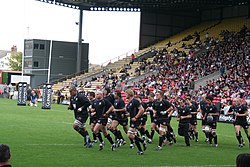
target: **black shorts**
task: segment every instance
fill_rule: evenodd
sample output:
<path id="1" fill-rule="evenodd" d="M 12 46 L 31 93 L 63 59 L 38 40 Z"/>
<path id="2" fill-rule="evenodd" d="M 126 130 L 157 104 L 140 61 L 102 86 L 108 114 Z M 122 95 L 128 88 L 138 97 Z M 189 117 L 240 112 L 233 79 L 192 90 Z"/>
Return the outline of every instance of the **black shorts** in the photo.
<path id="1" fill-rule="evenodd" d="M 217 122 L 216 122 L 212 121 L 214 122 L 210 122 L 206 124 L 212 128 L 212 129 L 216 129 L 217 127 Z"/>
<path id="2" fill-rule="evenodd" d="M 82 123 L 86 123 L 87 119 L 88 119 L 88 115 L 84 116 L 86 115 L 82 116 L 76 116 L 75 119 L 76 119 Z"/>
<path id="3" fill-rule="evenodd" d="M 123 126 L 127 126 L 128 124 L 128 119 L 127 118 L 125 119 L 121 119 L 117 120 L 120 125 Z"/>
<path id="4" fill-rule="evenodd" d="M 155 117 L 154 116 L 153 123 L 159 126 L 160 124 L 157 118 Z"/>
<path id="5" fill-rule="evenodd" d="M 157 121 L 159 125 L 162 125 L 167 126 L 169 123 L 169 119 L 167 118 L 158 118 Z"/>
<path id="6" fill-rule="evenodd" d="M 235 124 L 235 126 L 238 125 L 242 127 L 244 129 L 248 129 L 248 123 L 246 122 L 240 122 L 236 121 Z"/>
<path id="7" fill-rule="evenodd" d="M 146 125 L 147 119 L 147 115 L 143 115 L 141 119 L 141 125 L 144 125 L 142 126 Z"/>
<path id="8" fill-rule="evenodd" d="M 138 129 L 141 124 L 141 121 L 140 120 L 134 121 L 130 120 L 130 128 L 134 128 Z"/>
<path id="9" fill-rule="evenodd" d="M 113 121 L 117 121 L 121 126 L 127 126 L 128 124 L 128 118 L 120 119 L 116 119 L 118 118 L 114 119 L 113 120 Z"/>
<path id="10" fill-rule="evenodd" d="M 97 118 L 95 117 L 90 117 L 90 121 L 89 124 L 96 124 L 97 122 Z"/>
<path id="11" fill-rule="evenodd" d="M 190 123 L 190 124 L 195 126 L 196 124 L 197 126 L 197 120 L 192 120 L 191 118 Z"/>
<path id="12" fill-rule="evenodd" d="M 102 117 L 101 119 L 97 119 L 97 123 L 99 124 L 103 124 L 101 125 L 106 126 L 108 121 L 108 118 L 103 119 Z"/>
<path id="13" fill-rule="evenodd" d="M 155 118 L 157 118 L 153 116 L 153 112 L 151 111 L 150 111 L 150 117 L 151 123 L 153 123 Z"/>
<path id="14" fill-rule="evenodd" d="M 207 121 L 206 120 L 202 120 L 202 126 L 208 125 Z"/>
<path id="15" fill-rule="evenodd" d="M 168 123 L 170 124 L 172 117 L 171 115 L 169 118 L 168 116 Z"/>

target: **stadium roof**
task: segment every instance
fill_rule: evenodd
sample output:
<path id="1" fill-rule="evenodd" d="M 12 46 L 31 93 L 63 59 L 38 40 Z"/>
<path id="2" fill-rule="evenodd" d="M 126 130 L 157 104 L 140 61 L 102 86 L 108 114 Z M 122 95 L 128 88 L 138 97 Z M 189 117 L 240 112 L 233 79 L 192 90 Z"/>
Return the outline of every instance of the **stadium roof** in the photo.
<path id="1" fill-rule="evenodd" d="M 167 9 L 171 10 L 182 9 L 188 9 L 192 8 L 199 9 L 207 9 L 223 7 L 227 6 L 244 5 L 249 4 L 248 0 L 36 0 L 40 1 L 53 4 L 54 1 L 56 5 L 58 5 L 72 8 L 77 9 L 89 10 L 98 11 L 138 11 L 146 9 Z"/>

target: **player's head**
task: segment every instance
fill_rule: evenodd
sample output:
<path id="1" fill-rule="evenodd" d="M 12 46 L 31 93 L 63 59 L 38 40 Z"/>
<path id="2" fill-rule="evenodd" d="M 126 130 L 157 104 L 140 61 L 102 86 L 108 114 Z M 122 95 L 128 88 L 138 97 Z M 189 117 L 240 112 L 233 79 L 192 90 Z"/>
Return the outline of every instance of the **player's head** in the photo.
<path id="1" fill-rule="evenodd" d="M 110 92 L 111 92 L 109 87 L 105 87 L 105 89 L 103 91 L 104 96 L 108 95 Z"/>
<path id="2" fill-rule="evenodd" d="M 121 91 L 117 90 L 116 90 L 114 95 L 115 97 L 115 99 L 122 98 L 121 93 Z"/>
<path id="3" fill-rule="evenodd" d="M 3 162 L 8 162 L 8 161 L 10 158 L 11 157 L 10 150 L 9 146 L 4 144 L 0 144 L 0 163 Z"/>
<path id="4" fill-rule="evenodd" d="M 99 90 L 95 93 L 95 97 L 98 101 L 99 100 L 103 99 L 103 92 Z"/>
<path id="5" fill-rule="evenodd" d="M 178 102 L 180 106 L 184 106 L 185 104 L 185 100 L 183 98 L 179 98 L 178 101 Z"/>
<path id="6" fill-rule="evenodd" d="M 88 92 L 88 98 L 89 100 L 93 100 L 95 97 L 95 93 L 93 92 Z"/>
<path id="7" fill-rule="evenodd" d="M 75 96 L 77 94 L 77 90 L 76 87 L 72 86 L 69 90 L 71 96 Z"/>
<path id="8" fill-rule="evenodd" d="M 163 92 L 161 91 L 157 91 L 155 95 L 156 95 L 156 99 L 159 100 L 163 98 Z"/>
<path id="9" fill-rule="evenodd" d="M 127 100 L 128 99 L 135 97 L 134 96 L 134 94 L 133 90 L 129 89 L 128 88 L 125 92 Z"/>
<path id="10" fill-rule="evenodd" d="M 213 98 L 214 97 L 210 95 L 206 97 L 206 101 L 208 104 L 212 104 Z"/>
<path id="11" fill-rule="evenodd" d="M 148 96 L 148 100 L 151 102 L 154 101 L 155 94 L 152 92 L 150 92 Z"/>
<path id="12" fill-rule="evenodd" d="M 239 154 L 236 159 L 236 167 L 249 167 L 250 161 L 250 154 L 246 153 L 242 153 L 244 154 Z"/>

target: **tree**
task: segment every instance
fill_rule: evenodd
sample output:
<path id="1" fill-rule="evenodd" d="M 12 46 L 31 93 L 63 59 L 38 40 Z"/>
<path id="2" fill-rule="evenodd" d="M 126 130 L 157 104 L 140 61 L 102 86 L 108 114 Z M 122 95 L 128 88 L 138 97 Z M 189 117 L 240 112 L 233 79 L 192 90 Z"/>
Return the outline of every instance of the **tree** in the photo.
<path id="1" fill-rule="evenodd" d="M 12 52 L 10 57 L 9 60 L 9 65 L 12 70 L 17 71 L 21 71 L 22 69 L 22 52 Z"/>

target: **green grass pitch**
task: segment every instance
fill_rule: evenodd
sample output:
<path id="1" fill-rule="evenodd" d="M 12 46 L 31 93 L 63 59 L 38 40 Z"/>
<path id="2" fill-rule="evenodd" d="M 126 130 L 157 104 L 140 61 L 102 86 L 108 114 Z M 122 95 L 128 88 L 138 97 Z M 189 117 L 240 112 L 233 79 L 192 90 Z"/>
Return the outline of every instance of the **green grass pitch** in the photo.
<path id="1" fill-rule="evenodd" d="M 99 151 L 99 144 L 95 144 L 93 148 L 87 149 L 83 146 L 83 139 L 72 129 L 73 115 L 72 111 L 67 110 L 67 106 L 63 105 L 52 105 L 52 110 L 42 110 L 39 102 L 39 107 L 17 106 L 17 101 L 5 99 L 0 99 L 0 143 L 10 144 L 12 156 L 11 164 L 16 167 L 65 167 L 100 166 L 104 167 L 109 166 L 122 166 L 127 167 L 142 166 L 146 167 L 153 166 L 157 167 L 162 166 L 234 166 L 236 156 L 240 153 L 249 153 L 250 151 L 246 135 L 242 133 L 247 146 L 239 150 L 237 142 L 235 137 L 233 125 L 229 124 L 219 123 L 217 128 L 219 148 L 211 146 L 204 142 L 204 135 L 201 131 L 201 122 L 198 122 L 199 136 L 200 141 L 196 143 L 192 140 L 190 149 L 185 146 L 183 137 L 177 136 L 177 143 L 171 146 L 164 146 L 162 151 L 158 151 L 154 150 L 158 143 L 158 135 L 156 134 L 152 144 L 149 144 L 145 154 L 141 156 L 136 155 L 137 149 L 130 149 L 127 138 L 127 144 L 119 148 L 112 152 L 108 142 L 105 138 L 105 150 Z M 171 122 L 176 134 L 177 122 L 174 118 Z M 151 127 L 148 124 L 148 129 Z"/>

